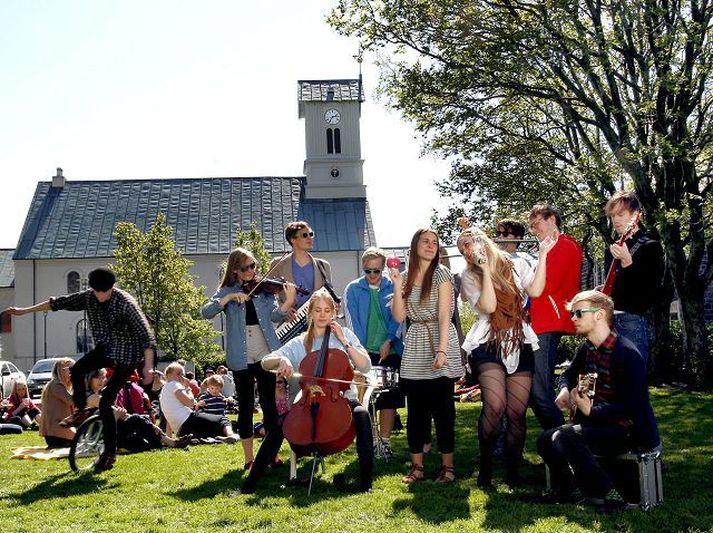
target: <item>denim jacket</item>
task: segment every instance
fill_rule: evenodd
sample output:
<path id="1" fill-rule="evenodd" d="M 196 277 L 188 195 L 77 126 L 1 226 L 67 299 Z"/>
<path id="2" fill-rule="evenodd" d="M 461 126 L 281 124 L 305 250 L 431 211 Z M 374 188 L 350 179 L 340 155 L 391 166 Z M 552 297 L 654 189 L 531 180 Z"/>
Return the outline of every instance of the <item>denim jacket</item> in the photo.
<path id="1" fill-rule="evenodd" d="M 351 328 L 362 343 L 366 345 L 370 298 L 370 288 L 367 279 L 363 276 L 349 283 L 345 289 L 342 306 L 345 311 L 345 320 L 347 327 Z M 393 318 L 390 305 L 393 294 L 393 283 L 386 277 L 382 277 L 379 285 L 378 296 L 380 307 L 388 333 L 388 338 L 397 354 L 401 355 L 403 351 L 403 345 L 399 334 L 400 324 Z"/>
<path id="2" fill-rule="evenodd" d="M 221 299 L 231 293 L 238 293 L 245 292 L 238 286 L 226 286 L 218 289 L 211 299 L 202 307 L 201 312 L 204 318 L 211 319 L 223 310 L 226 317 L 225 333 L 226 341 L 226 358 L 227 366 L 232 370 L 243 370 L 247 368 L 246 326 L 246 312 L 245 305 L 232 300 L 223 308 L 220 303 Z M 273 323 L 283 321 L 284 315 L 280 310 L 274 295 L 261 293 L 252 296 L 259 324 L 270 350 L 274 351 L 280 348 L 281 344 L 276 335 Z"/>

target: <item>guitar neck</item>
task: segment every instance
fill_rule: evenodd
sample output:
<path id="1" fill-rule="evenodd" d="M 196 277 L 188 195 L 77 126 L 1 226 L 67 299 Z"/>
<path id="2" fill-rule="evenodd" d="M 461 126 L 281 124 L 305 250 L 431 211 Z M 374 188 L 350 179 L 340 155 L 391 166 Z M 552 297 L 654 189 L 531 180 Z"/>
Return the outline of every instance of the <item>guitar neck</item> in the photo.
<path id="1" fill-rule="evenodd" d="M 619 263 L 619 259 L 613 259 L 611 264 L 603 287 L 601 291 L 604 295 L 610 296 L 613 291 L 613 287 L 616 280 L 618 274 L 617 267 Z"/>

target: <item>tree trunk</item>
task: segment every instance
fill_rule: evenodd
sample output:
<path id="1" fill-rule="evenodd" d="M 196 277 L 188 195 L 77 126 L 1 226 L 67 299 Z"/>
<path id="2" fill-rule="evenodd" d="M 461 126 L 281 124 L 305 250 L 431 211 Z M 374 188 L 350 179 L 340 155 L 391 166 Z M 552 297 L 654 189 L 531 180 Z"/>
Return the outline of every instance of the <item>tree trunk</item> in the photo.
<path id="1" fill-rule="evenodd" d="M 707 332 L 704 315 L 704 291 L 690 286 L 685 286 L 677 290 L 680 300 L 682 321 L 683 351 L 683 359 L 682 372 L 685 382 L 696 388 L 703 388 L 711 385 L 706 382 L 711 364 L 710 360 L 711 356 L 708 352 L 707 345 Z"/>
<path id="2" fill-rule="evenodd" d="M 651 348 L 653 364 L 648 370 L 650 382 L 655 383 L 669 382 L 681 379 L 680 371 L 681 363 L 675 355 L 679 352 L 674 345 L 674 341 L 672 337 L 670 319 L 670 308 L 674 293 L 673 282 L 671 278 L 670 271 L 666 269 L 662 286 L 662 293 L 659 302 L 653 310 L 651 318 L 652 342 Z"/>

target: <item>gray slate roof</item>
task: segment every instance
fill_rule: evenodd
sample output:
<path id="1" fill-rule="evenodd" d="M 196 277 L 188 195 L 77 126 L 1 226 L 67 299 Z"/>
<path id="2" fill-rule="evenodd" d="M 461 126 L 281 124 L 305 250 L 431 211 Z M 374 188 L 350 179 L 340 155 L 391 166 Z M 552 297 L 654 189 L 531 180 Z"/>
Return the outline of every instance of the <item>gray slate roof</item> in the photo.
<path id="1" fill-rule="evenodd" d="M 0 288 L 8 288 L 14 286 L 15 271 L 12 259 L 15 249 L 0 249 Z"/>
<path id="2" fill-rule="evenodd" d="M 166 215 L 167 221 L 175 230 L 174 238 L 179 249 L 186 255 L 209 254 L 226 254 L 233 248 L 237 223 L 246 231 L 255 220 L 271 252 L 282 252 L 289 246 L 284 241 L 284 227 L 288 222 L 302 218 L 308 220 L 316 232 L 315 251 L 359 250 L 376 244 L 368 204 L 365 199 L 325 200 L 304 200 L 304 177 L 238 177 L 232 178 L 159 179 L 96 181 L 67 181 L 62 188 L 52 188 L 50 182 L 38 183 L 13 259 L 43 259 L 111 257 L 116 246 L 113 230 L 119 221 L 134 222 L 140 230 L 146 231 L 155 220 L 159 211 Z"/>
<path id="3" fill-rule="evenodd" d="M 298 102 L 313 101 L 355 101 L 364 102 L 364 97 L 363 86 L 358 79 L 337 79 L 333 80 L 298 80 Z"/>

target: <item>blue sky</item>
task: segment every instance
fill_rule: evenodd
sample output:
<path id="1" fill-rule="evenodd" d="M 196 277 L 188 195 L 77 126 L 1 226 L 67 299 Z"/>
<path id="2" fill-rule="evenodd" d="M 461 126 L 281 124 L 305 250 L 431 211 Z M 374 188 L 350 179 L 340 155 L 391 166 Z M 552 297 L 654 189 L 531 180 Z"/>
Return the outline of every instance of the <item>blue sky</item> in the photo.
<path id="1" fill-rule="evenodd" d="M 68 180 L 278 175 L 301 176 L 304 157 L 304 122 L 297 119 L 296 80 L 357 77 L 356 42 L 337 35 L 323 20 L 334 1 L 313 0 L 247 1 L 206 1 L 4 0 L 0 5 L 0 163 L 3 173 L 0 198 L 0 248 L 15 247 L 37 181 L 49 180 L 59 165 Z M 364 175 L 380 246 L 407 245 L 415 228 L 427 225 L 432 207 L 440 203 L 432 183 L 448 174 L 448 165 L 429 156 L 420 157 L 421 141 L 411 126 L 374 97 L 378 73 L 367 54 L 363 68 L 367 100 L 362 109 L 362 155 L 365 160 Z"/>

